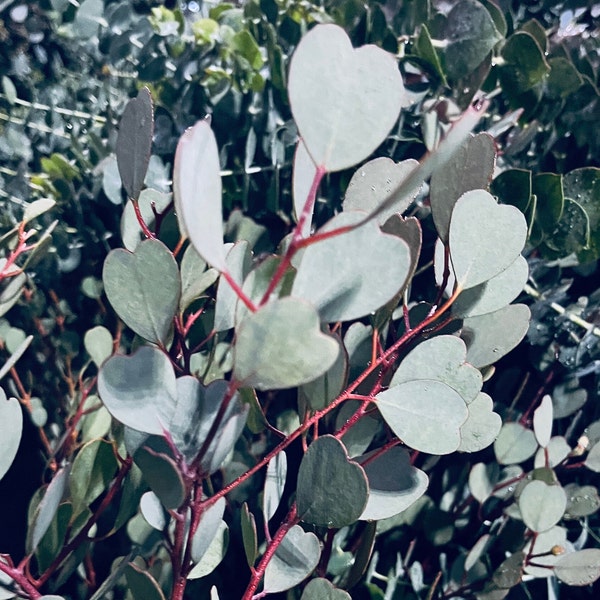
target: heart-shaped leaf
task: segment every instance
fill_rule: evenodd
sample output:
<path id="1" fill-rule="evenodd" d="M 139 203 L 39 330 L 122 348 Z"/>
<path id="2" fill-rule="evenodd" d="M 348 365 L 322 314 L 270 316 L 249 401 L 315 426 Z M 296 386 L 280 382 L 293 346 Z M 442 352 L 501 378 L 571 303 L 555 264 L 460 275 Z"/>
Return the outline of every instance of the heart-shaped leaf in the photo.
<path id="1" fill-rule="evenodd" d="M 491 445 L 497 437 L 502 425 L 501 417 L 497 413 L 493 412 L 493 402 L 491 397 L 484 393 L 479 393 L 475 399 L 468 406 L 469 415 L 466 422 L 462 425 L 460 431 L 461 441 L 458 450 L 464 452 L 477 452 Z"/>
<path id="2" fill-rule="evenodd" d="M 11 398 L 7 400 L 4 390 L 0 387 L 0 479 L 2 479 L 10 467 L 17 453 L 21 439 L 23 420 L 20 404 L 16 398 Z"/>
<path id="3" fill-rule="evenodd" d="M 348 458 L 344 445 L 332 435 L 324 435 L 315 440 L 309 447 L 302 460 L 298 473 L 297 494 L 296 499 L 299 516 L 305 521 L 320 526 L 339 528 L 354 523 L 364 511 L 368 497 L 368 483 L 363 467 Z"/>
<path id="4" fill-rule="evenodd" d="M 537 443 L 533 432 L 521 424 L 516 422 L 510 422 L 503 425 L 497 438 L 494 444 L 494 451 L 499 464 L 507 465 L 521 463 L 533 456 L 537 448 Z"/>
<path id="5" fill-rule="evenodd" d="M 409 453 L 405 448 L 393 447 L 382 455 L 370 460 L 375 451 L 358 458 L 359 464 L 365 463 L 363 467 L 367 476 L 369 485 L 369 496 L 366 507 L 360 517 L 361 520 L 379 520 L 391 517 L 407 509 L 424 494 L 428 486 L 429 478 L 424 472 L 411 465 Z"/>
<path id="6" fill-rule="evenodd" d="M 169 358 L 161 351 L 153 347 L 145 346 L 130 356 L 114 355 L 105 362 L 99 372 L 98 381 L 99 394 L 104 404 L 114 418 L 135 430 L 150 434 L 162 435 L 167 428 L 166 424 L 170 421 L 177 396 L 177 387 L 175 375 Z"/>
<path id="7" fill-rule="evenodd" d="M 527 527 L 536 532 L 542 532 L 547 530 L 554 526 L 564 515 L 567 503 L 567 498 L 564 489 L 559 485 L 549 485 L 540 480 L 534 480 L 526 484 L 522 490 L 518 500 L 519 509 L 524 522 Z"/>
<path id="8" fill-rule="evenodd" d="M 322 578 L 311 579 L 304 589 L 300 600 L 351 600 L 351 596 L 346 592 L 337 588 L 330 582 L 326 579 Z"/>
<path id="9" fill-rule="evenodd" d="M 461 395 L 451 387 L 439 381 L 425 380 L 409 381 L 393 386 L 377 395 L 377 405 L 382 416 L 393 431 L 406 445 L 417 450 L 431 454 L 448 454 L 457 450 L 460 444 L 460 428 L 465 422 L 468 416 L 467 406 Z"/>
<path id="10" fill-rule="evenodd" d="M 493 139 L 489 134 L 481 133 L 474 136 L 470 135 L 455 152 L 451 159 L 441 168 L 435 170 L 431 178 L 430 187 L 430 200 L 433 219 L 439 236 L 446 245 L 448 241 L 448 233 L 451 215 L 455 204 L 461 195 L 468 191 L 479 189 L 485 189 L 489 186 L 495 165 L 496 147 Z"/>
<path id="11" fill-rule="evenodd" d="M 461 335 L 467 346 L 467 361 L 477 368 L 484 367 L 497 361 L 517 346 L 524 337 L 528 330 L 531 313 L 528 307 L 522 304 L 516 304 L 507 306 L 492 313 L 464 319 Z"/>
<path id="12" fill-rule="evenodd" d="M 475 190 L 464 193 L 457 201 L 452 212 L 449 230 L 449 242 L 450 254 L 456 278 L 461 286 L 465 289 L 476 286 L 496 276 L 510 266 L 520 254 L 526 241 L 527 227 L 523 214 L 513 206 L 499 205 L 491 194 L 483 190 Z"/>
<path id="13" fill-rule="evenodd" d="M 295 586 L 304 580 L 317 566 L 321 553 L 319 541 L 315 534 L 303 531 L 302 527 L 295 525 L 286 534 L 266 568 L 264 578 L 264 591 L 268 594 L 284 591 Z"/>
<path id="14" fill-rule="evenodd" d="M 568 585 L 581 586 L 590 585 L 600 578 L 600 549 L 593 548 L 589 548 L 566 554 L 560 558 L 557 562 L 554 569 L 554 573 L 558 579 Z"/>
<path id="15" fill-rule="evenodd" d="M 294 387 L 311 381 L 328 370 L 334 364 L 339 352 L 339 346 L 335 339 L 322 333 L 320 329 L 318 316 L 314 308 L 304 301 L 294 298 L 286 297 L 268 303 L 256 312 L 247 316 L 236 330 L 236 338 L 234 348 L 234 368 L 233 373 L 236 380 L 245 386 L 258 388 L 262 390 Z"/>
<path id="16" fill-rule="evenodd" d="M 411 263 L 410 253 L 407 244 L 396 236 L 383 234 L 375 222 L 371 221 L 346 233 L 332 237 L 309 246 L 302 252 L 292 290 L 292 296 L 308 300 L 317 308 L 322 320 L 328 322 L 352 320 L 364 316 L 381 307 L 398 293 L 405 283 Z M 366 216 L 358 210 L 339 214 L 318 231 L 322 232 L 356 224 Z"/>
<path id="17" fill-rule="evenodd" d="M 301 136 L 314 162 L 317 166 L 330 172 L 348 168 L 366 158 L 382 143 L 396 121 L 404 101 L 404 87 L 396 61 L 392 55 L 370 44 L 354 51 L 346 32 L 339 25 L 318 25 L 302 38 L 293 55 L 290 66 L 288 90 L 293 115 Z"/>
<path id="18" fill-rule="evenodd" d="M 465 344 L 459 337 L 448 335 L 440 335 L 425 341 L 417 346 L 402 360 L 391 381 L 390 386 L 394 386 L 409 381 L 428 379 L 442 382 L 457 391 L 467 404 L 474 400 L 480 391 L 483 384 L 481 373 L 471 365 L 465 363 L 467 351 Z"/>
<path id="19" fill-rule="evenodd" d="M 225 255 L 223 240 L 222 194 L 219 155 L 216 139 L 208 121 L 201 120 L 183 134 L 178 143 L 175 155 L 173 175 L 174 202 L 181 232 L 188 237 L 202 258 L 210 265 L 221 271 L 226 270 Z"/>
<path id="20" fill-rule="evenodd" d="M 177 311 L 181 286 L 177 264 L 172 254 L 162 242 L 155 240 L 146 240 L 139 245 L 134 253 L 121 249 L 111 251 L 105 261 L 103 271 L 103 282 L 108 299 L 119 316 L 132 330 L 149 341 L 164 345 L 169 337 L 173 318 Z"/>
<path id="21" fill-rule="evenodd" d="M 388 157 L 379 157 L 364 164 L 355 172 L 347 187 L 343 204 L 343 210 L 362 210 L 370 213 L 385 201 L 390 203 L 382 212 L 377 215 L 377 222 L 381 225 L 387 221 L 394 214 L 403 213 L 414 200 L 419 192 L 421 186 L 417 184 L 410 190 L 398 197 L 389 197 L 418 165 L 417 160 L 409 159 L 396 163 Z"/>
<path id="22" fill-rule="evenodd" d="M 148 87 L 143 87 L 138 93 L 137 97 L 129 101 L 125 107 L 120 121 L 116 147 L 117 163 L 122 182 L 129 198 L 137 200 L 143 186 L 150 158 L 153 133 L 154 129 L 152 100 Z"/>

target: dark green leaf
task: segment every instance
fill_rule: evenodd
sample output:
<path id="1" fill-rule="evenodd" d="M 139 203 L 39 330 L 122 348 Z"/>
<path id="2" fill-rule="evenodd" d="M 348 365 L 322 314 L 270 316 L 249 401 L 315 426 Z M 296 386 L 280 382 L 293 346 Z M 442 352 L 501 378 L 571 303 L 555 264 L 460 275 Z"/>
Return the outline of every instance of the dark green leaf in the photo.
<path id="1" fill-rule="evenodd" d="M 541 81 L 545 75 L 549 72 L 550 68 L 545 59 L 543 51 L 533 36 L 526 32 L 517 32 L 508 38 L 502 52 L 505 63 L 501 68 L 500 75 L 503 86 L 512 96 L 525 92 Z"/>
<path id="2" fill-rule="evenodd" d="M 246 502 L 244 502 L 241 508 L 240 515 L 240 525 L 242 533 L 242 539 L 247 562 L 249 567 L 253 568 L 255 562 L 258 555 L 258 548 L 256 524 L 254 516 L 249 510 Z"/>
<path id="3" fill-rule="evenodd" d="M 179 469 L 176 463 L 166 454 L 142 447 L 135 453 L 135 461 L 141 470 L 146 481 L 152 490 L 160 500 L 166 509 L 177 509 L 183 502 L 185 498 L 185 486 Z"/>
<path id="4" fill-rule="evenodd" d="M 165 600 L 165 597 L 159 585 L 149 572 L 142 570 L 131 562 L 125 570 L 125 577 L 127 581 L 127 585 L 130 592 L 135 600 Z"/>

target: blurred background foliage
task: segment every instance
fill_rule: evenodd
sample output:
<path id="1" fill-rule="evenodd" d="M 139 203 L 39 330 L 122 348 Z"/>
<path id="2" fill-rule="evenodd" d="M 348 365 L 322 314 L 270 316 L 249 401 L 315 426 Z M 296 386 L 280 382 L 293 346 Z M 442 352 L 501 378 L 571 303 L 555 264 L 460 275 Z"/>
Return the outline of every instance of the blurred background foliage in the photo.
<path id="1" fill-rule="evenodd" d="M 518 206 L 528 218 L 530 279 L 527 290 L 533 318 L 526 344 L 498 364 L 491 386 L 503 418 L 520 418 L 538 393 L 551 393 L 555 404 L 555 436 L 599 438 L 600 304 L 597 263 L 600 253 L 600 91 L 600 5 L 583 0 L 387 0 L 250 0 L 243 2 L 120 0 L 4 0 L 0 2 L 0 234 L 9 233 L 22 219 L 25 208 L 36 199 L 51 198 L 56 204 L 33 223 L 40 235 L 51 227 L 51 238 L 36 251 L 22 278 L 7 278 L 0 283 L 0 329 L 4 358 L 9 358 L 29 333 L 35 337 L 17 367 L 20 383 L 13 377 L 2 382 L 10 393 L 19 395 L 21 383 L 31 396 L 31 431 L 9 475 L 0 484 L 3 512 L 14 514 L 14 520 L 0 519 L 1 550 L 22 554 L 25 535 L 25 504 L 43 480 L 47 457 L 35 429 L 58 449 L 76 392 L 78 372 L 87 359 L 82 338 L 90 328 L 101 323 L 116 331 L 118 326 L 102 295 L 101 271 L 105 256 L 135 225 L 130 216 L 121 218 L 125 201 L 114 156 L 118 119 L 127 101 L 145 84 L 155 101 L 155 132 L 147 186 L 168 195 L 174 150 L 182 131 L 209 113 L 220 147 L 228 238 L 256 240 L 255 250 L 269 253 L 292 225 L 291 162 L 297 138 L 285 91 L 288 60 L 303 33 L 316 23 L 333 22 L 344 27 L 356 45 L 374 43 L 397 55 L 412 102 L 378 153 L 396 160 L 421 157 L 439 141 L 450 121 L 483 89 L 493 100 L 483 127 L 495 137 L 499 150 L 492 190 L 502 201 Z M 397 598 L 413 598 L 420 577 L 430 582 L 444 560 L 449 565 L 462 547 L 468 548 L 489 514 L 454 521 L 444 494 L 464 484 L 471 456 L 460 462 L 454 458 L 438 462 L 426 503 L 382 532 L 377 542 L 378 572 L 398 575 L 398 586 L 410 586 Z M 351 172 L 331 174 L 322 185 L 315 220 L 321 224 L 339 208 Z M 396 558 L 417 534 L 427 540 L 416 557 L 422 573 L 404 573 Z M 432 255 L 435 237 L 425 192 L 413 210 L 424 221 L 425 245 Z M 600 537 L 596 508 L 572 527 Z M 176 242 L 174 217 L 167 213 L 161 227 L 161 238 Z M 355 597 L 379 598 L 372 567 L 370 582 Z M 514 598 L 537 597 L 535 585 L 516 589 Z M 431 297 L 431 289 L 419 290 L 417 277 L 412 297 Z M 12 236 L 2 237 L 4 257 L 10 256 Z M 419 509 L 427 512 L 428 520 L 417 519 Z M 502 502 L 485 510 L 499 511 Z M 493 462 L 491 451 L 481 460 Z"/>

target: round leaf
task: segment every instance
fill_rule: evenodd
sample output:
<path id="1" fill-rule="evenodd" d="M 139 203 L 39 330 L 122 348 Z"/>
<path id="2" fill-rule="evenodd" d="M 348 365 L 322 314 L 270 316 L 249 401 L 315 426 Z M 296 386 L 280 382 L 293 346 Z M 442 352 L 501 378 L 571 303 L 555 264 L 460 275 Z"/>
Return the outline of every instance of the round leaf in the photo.
<path id="1" fill-rule="evenodd" d="M 234 376 L 237 381 L 248 387 L 255 387 L 261 390 L 294 387 L 311 381 L 328 370 L 336 360 L 340 348 L 335 339 L 321 333 L 318 316 L 314 308 L 303 301 L 289 296 L 269 303 L 243 320 L 237 330 L 234 348 Z"/>
<path id="2" fill-rule="evenodd" d="M 84 341 L 84 345 L 86 350 L 98 368 L 100 367 L 104 361 L 113 353 L 113 339 L 109 330 L 102 326 L 97 326 L 85 332 Z"/>
<path id="3" fill-rule="evenodd" d="M 467 405 L 459 393 L 449 386 L 439 381 L 425 380 L 409 381 L 393 386 L 377 395 L 377 405 L 384 419 L 397 436 L 411 448 L 431 454 L 448 454 L 457 450 L 460 444 L 460 429 L 468 417 Z"/>
<path id="4" fill-rule="evenodd" d="M 328 24 L 318 25 L 302 38 L 293 55 L 290 66 L 288 91 L 293 115 L 301 136 L 315 164 L 330 172 L 347 168 L 366 158 L 382 143 L 396 121 L 404 100 L 404 86 L 395 58 L 381 49 L 371 45 L 354 50 L 349 38 L 341 27 Z"/>
<path id="5" fill-rule="evenodd" d="M 576 552 L 564 555 L 556 564 L 554 571 L 555 575 L 563 582 L 569 585 L 580 586 L 590 585 L 600 578 L 600 549 L 585 549 Z"/>
<path id="6" fill-rule="evenodd" d="M 105 261 L 103 271 L 103 280 L 107 296 L 114 309 L 123 321 L 138 334 L 151 342 L 165 344 L 170 333 L 173 318 L 178 308 L 180 293 L 180 279 L 177 264 L 171 253 L 163 243 L 156 240 L 146 240 L 139 245 L 134 253 L 121 249 L 111 251 Z"/>
<path id="7" fill-rule="evenodd" d="M 320 556 L 320 546 L 319 541 L 315 534 L 304 532 L 300 525 L 295 525 L 286 534 L 266 568 L 264 578 L 264 592 L 273 593 L 284 591 L 295 586 L 305 579 L 317 566 Z"/>
<path id="8" fill-rule="evenodd" d="M 525 525 L 535 532 L 541 532 L 549 529 L 558 523 L 563 516 L 567 505 L 567 498 L 564 489 L 558 485 L 549 485 L 540 480 L 533 480 L 526 485 L 521 492 L 518 501 L 519 509 Z"/>
<path id="9" fill-rule="evenodd" d="M 494 444 L 494 449 L 498 462 L 505 465 L 521 463 L 531 457 L 535 452 L 537 448 L 537 443 L 534 433 L 519 423 L 511 422 L 503 425 L 497 438 Z"/>
<path id="10" fill-rule="evenodd" d="M 300 600 L 351 600 L 351 596 L 346 592 L 337 588 L 330 582 L 326 579 L 322 578 L 316 578 L 309 582 L 304 589 Z"/>
<path id="11" fill-rule="evenodd" d="M 2 479 L 12 464 L 18 450 L 21 438 L 23 421 L 22 412 L 19 401 L 15 398 L 11 398 L 7 400 L 4 390 L 0 387 L 0 479 Z"/>
<path id="12" fill-rule="evenodd" d="M 309 447 L 303 458 L 299 469 L 296 501 L 300 518 L 315 525 L 338 528 L 354 523 L 364 511 L 368 497 L 368 486 L 366 474 L 359 464 L 349 459 L 342 443 L 331 435 L 324 435 L 315 440 Z"/>

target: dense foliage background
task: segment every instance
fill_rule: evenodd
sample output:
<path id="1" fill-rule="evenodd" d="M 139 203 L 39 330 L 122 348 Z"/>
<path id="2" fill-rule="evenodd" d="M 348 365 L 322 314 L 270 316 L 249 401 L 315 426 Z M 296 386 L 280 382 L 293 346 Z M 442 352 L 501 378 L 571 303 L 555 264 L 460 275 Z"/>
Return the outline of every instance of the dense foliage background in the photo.
<path id="1" fill-rule="evenodd" d="M 73 460 L 81 440 L 69 425 L 86 387 L 88 355 L 83 338 L 92 327 L 103 324 L 129 349 L 138 342 L 119 322 L 103 294 L 102 267 L 108 251 L 138 236 L 137 223 L 121 187 L 115 153 L 119 119 L 128 100 L 147 85 L 155 105 L 154 138 L 146 185 L 154 190 L 161 239 L 172 249 L 178 242 L 177 224 L 169 206 L 173 158 L 178 139 L 187 128 L 209 113 L 220 151 L 227 240 L 251 239 L 256 256 L 273 252 L 294 223 L 290 170 L 297 137 L 285 89 L 289 58 L 304 33 L 318 23 L 338 23 L 348 32 L 355 46 L 374 43 L 396 55 L 412 102 L 376 155 L 399 160 L 419 158 L 436 146 L 452 118 L 469 106 L 479 89 L 488 93 L 492 103 L 479 129 L 491 132 L 499 149 L 491 192 L 523 211 L 529 224 L 527 254 L 531 277 L 522 298 L 531 308 L 532 320 L 525 343 L 490 370 L 488 388 L 503 419 L 530 426 L 533 411 L 546 393 L 554 404 L 553 436 L 563 436 L 572 452 L 581 447 L 581 456 L 599 440 L 600 308 L 597 262 L 600 255 L 600 92 L 600 7 L 584 0 L 511 2 L 502 0 L 331 1 L 253 0 L 238 3 L 71 0 L 0 1 L 0 226 L 5 260 L 12 254 L 14 234 L 27 206 L 36 199 L 52 199 L 31 225 L 38 233 L 34 248 L 17 259 L 27 274 L 5 277 L 0 284 L 0 331 L 3 359 L 8 361 L 31 334 L 27 349 L 1 382 L 7 394 L 17 396 L 29 415 L 17 459 L 0 484 L 0 550 L 18 562 L 25 553 L 28 503 L 36 490 L 50 481 L 57 465 Z M 461 594 L 443 589 L 456 567 L 510 502 L 508 497 L 494 497 L 480 504 L 466 491 L 474 463 L 484 463 L 489 470 L 500 469 L 492 448 L 480 454 L 429 458 L 425 465 L 431 481 L 427 496 L 411 511 L 380 524 L 367 574 L 350 572 L 350 564 L 366 533 L 355 529 L 350 540 L 336 540 L 329 576 L 353 585 L 352 598 L 447 598 Z M 577 501 L 563 523 L 574 545 L 599 547 L 600 534 L 597 460 L 583 467 L 573 454 L 557 468 Z M 222 598 L 240 598 L 248 572 L 235 523 L 227 559 L 208 577 L 189 586 L 193 596 L 217 585 Z M 509 598 L 594 597 L 591 587 L 566 590 L 555 579 L 524 580 L 512 586 Z M 342 171 L 325 178 L 314 214 L 318 226 L 339 211 L 352 172 Z M 97 546 L 93 557 L 98 585 L 108 576 L 113 559 L 128 553 L 128 534 L 122 529 Z M 523 535 L 524 526 L 511 521 L 485 559 L 487 569 L 493 573 Z M 268 401 L 268 419 L 284 431 L 298 409 L 294 392 L 282 391 Z M 422 220 L 425 251 L 419 269 L 426 273 L 436 237 L 425 192 L 410 210 Z M 75 572 L 61 574 L 57 592 L 73 598 L 87 598 L 95 588 Z M 430 278 L 414 278 L 411 300 L 436 297 Z M 238 505 L 261 490 L 256 483 L 233 501 Z M 201 322 L 195 334 L 200 341 L 206 333 Z M 290 454 L 300 461 L 300 444 Z M 150 203 L 141 209 L 153 219 Z"/>

